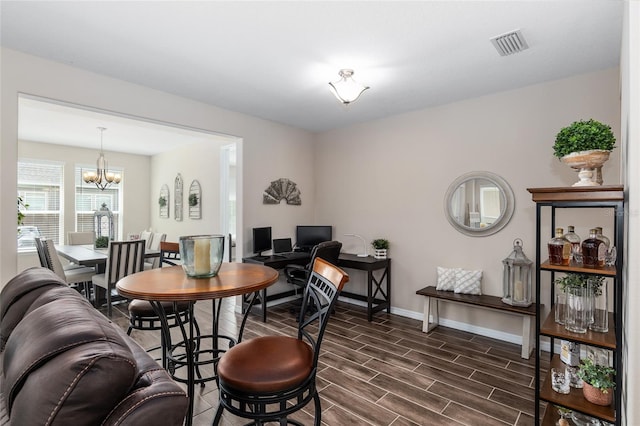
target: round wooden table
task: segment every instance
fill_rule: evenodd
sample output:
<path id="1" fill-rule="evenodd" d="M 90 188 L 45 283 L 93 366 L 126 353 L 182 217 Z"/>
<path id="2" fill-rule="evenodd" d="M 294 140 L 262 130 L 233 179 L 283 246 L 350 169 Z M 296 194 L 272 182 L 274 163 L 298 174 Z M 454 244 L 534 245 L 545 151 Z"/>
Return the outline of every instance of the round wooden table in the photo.
<path id="1" fill-rule="evenodd" d="M 157 268 L 130 275 L 117 282 L 116 287 L 120 295 L 132 299 L 148 300 L 162 321 L 164 335 L 169 336 L 169 329 L 165 312 L 160 302 L 166 301 L 179 302 L 189 302 L 189 318 L 193 318 L 193 306 L 196 301 L 205 300 L 213 300 L 212 312 L 213 320 L 212 335 L 206 336 L 194 337 L 193 321 L 189 321 L 189 334 L 181 324 L 184 341 L 172 347 L 184 346 L 187 371 L 187 391 L 189 399 L 189 405 L 185 425 L 192 425 L 195 381 L 195 368 L 198 356 L 199 340 L 207 337 L 213 340 L 213 359 L 208 362 L 216 363 L 224 349 L 218 349 L 218 339 L 223 338 L 229 341 L 230 346 L 241 340 L 247 317 L 253 302 L 245 312 L 237 340 L 231 337 L 218 335 L 218 310 L 217 306 L 222 298 L 253 293 L 257 295 L 259 291 L 278 281 L 278 273 L 275 269 L 258 264 L 240 263 L 223 263 L 216 277 L 207 278 L 193 278 L 187 277 L 181 266 Z M 201 381 L 216 379 L 212 377 Z M 170 353 L 173 348 L 167 348 Z"/>

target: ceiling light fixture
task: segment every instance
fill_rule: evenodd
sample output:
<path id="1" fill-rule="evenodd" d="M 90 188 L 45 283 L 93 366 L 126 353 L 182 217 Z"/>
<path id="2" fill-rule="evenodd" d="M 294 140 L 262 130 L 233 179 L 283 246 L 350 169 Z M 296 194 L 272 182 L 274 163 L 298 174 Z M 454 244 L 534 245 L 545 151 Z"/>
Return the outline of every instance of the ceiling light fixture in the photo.
<path id="1" fill-rule="evenodd" d="M 121 180 L 121 175 L 118 173 L 109 172 L 106 159 L 105 159 L 103 151 L 103 133 L 106 128 L 102 127 L 98 127 L 100 134 L 100 153 L 97 162 L 97 169 L 95 172 L 91 171 L 87 171 L 83 172 L 83 179 L 85 183 L 93 183 L 101 190 L 105 190 L 113 183 L 118 184 Z"/>
<path id="2" fill-rule="evenodd" d="M 364 91 L 370 88 L 369 86 L 365 86 L 356 82 L 353 78 L 354 71 L 351 69 L 341 69 L 338 74 L 342 78 L 335 82 L 329 82 L 330 89 L 332 92 L 341 103 L 347 105 L 357 100 Z"/>

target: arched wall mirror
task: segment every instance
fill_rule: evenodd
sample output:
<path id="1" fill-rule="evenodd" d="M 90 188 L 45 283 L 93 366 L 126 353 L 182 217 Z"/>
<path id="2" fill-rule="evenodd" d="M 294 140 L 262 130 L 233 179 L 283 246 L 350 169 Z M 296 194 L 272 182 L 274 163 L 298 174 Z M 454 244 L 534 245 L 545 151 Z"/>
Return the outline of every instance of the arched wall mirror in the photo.
<path id="1" fill-rule="evenodd" d="M 445 214 L 451 225 L 461 233 L 471 236 L 487 236 L 495 233 L 507 225 L 513 214 L 515 201 L 513 192 L 510 186 L 501 176 L 488 172 L 478 171 L 468 173 L 459 177 L 449 186 L 444 200 Z"/>

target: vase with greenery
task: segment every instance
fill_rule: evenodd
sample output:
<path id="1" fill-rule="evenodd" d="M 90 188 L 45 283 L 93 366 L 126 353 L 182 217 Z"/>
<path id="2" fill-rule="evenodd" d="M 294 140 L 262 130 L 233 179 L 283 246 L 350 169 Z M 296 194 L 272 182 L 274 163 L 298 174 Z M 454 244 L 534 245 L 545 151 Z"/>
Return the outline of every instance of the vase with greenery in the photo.
<path id="1" fill-rule="evenodd" d="M 610 152 L 614 149 L 616 140 L 610 126 L 592 119 L 577 121 L 560 130 L 553 145 L 554 155 L 571 167 L 579 170 L 580 181 L 572 186 L 591 186 L 602 185 L 602 176 L 601 169 L 603 164 L 608 160 Z"/>
<path id="2" fill-rule="evenodd" d="M 196 194 L 190 194 L 188 198 L 189 205 L 190 207 L 194 207 L 198 205 L 198 198 Z"/>
<path id="3" fill-rule="evenodd" d="M 165 207 L 167 205 L 167 201 L 166 197 L 162 196 L 160 196 L 158 200 L 158 203 L 161 208 Z"/>
<path id="4" fill-rule="evenodd" d="M 389 247 L 389 241 L 383 238 L 379 238 L 373 240 L 371 244 L 374 249 L 374 257 L 377 259 L 386 259 L 387 255 L 387 251 Z"/>
<path id="5" fill-rule="evenodd" d="M 577 374 L 584 382 L 583 390 L 583 394 L 586 399 L 593 404 L 607 406 L 611 404 L 613 399 L 613 390 L 615 387 L 615 377 L 616 371 L 612 368 L 607 366 L 595 364 L 591 359 L 587 358 L 581 361 Z"/>
<path id="6" fill-rule="evenodd" d="M 606 297 L 607 288 L 606 281 L 603 277 L 590 274 L 574 273 L 568 273 L 564 276 L 559 278 L 554 281 L 557 287 L 555 307 L 556 311 L 556 322 L 563 324 L 568 331 L 579 333 L 585 333 L 589 327 L 596 332 L 600 330 L 604 315 L 604 321 L 608 321 L 607 311 L 601 312 L 594 309 L 595 302 L 596 298 Z"/>

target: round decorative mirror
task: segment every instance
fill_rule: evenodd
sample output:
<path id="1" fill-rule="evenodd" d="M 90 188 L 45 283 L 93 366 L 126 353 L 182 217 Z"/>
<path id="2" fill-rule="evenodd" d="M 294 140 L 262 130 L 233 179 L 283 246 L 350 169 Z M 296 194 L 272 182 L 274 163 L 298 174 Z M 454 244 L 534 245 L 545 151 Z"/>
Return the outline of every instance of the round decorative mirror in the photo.
<path id="1" fill-rule="evenodd" d="M 445 213 L 450 224 L 460 232 L 470 236 L 487 236 L 495 233 L 507 225 L 513 215 L 515 200 L 513 191 L 507 182 L 502 177 L 489 172 L 479 171 L 465 174 L 459 177 L 449 186 L 444 201 Z"/>

